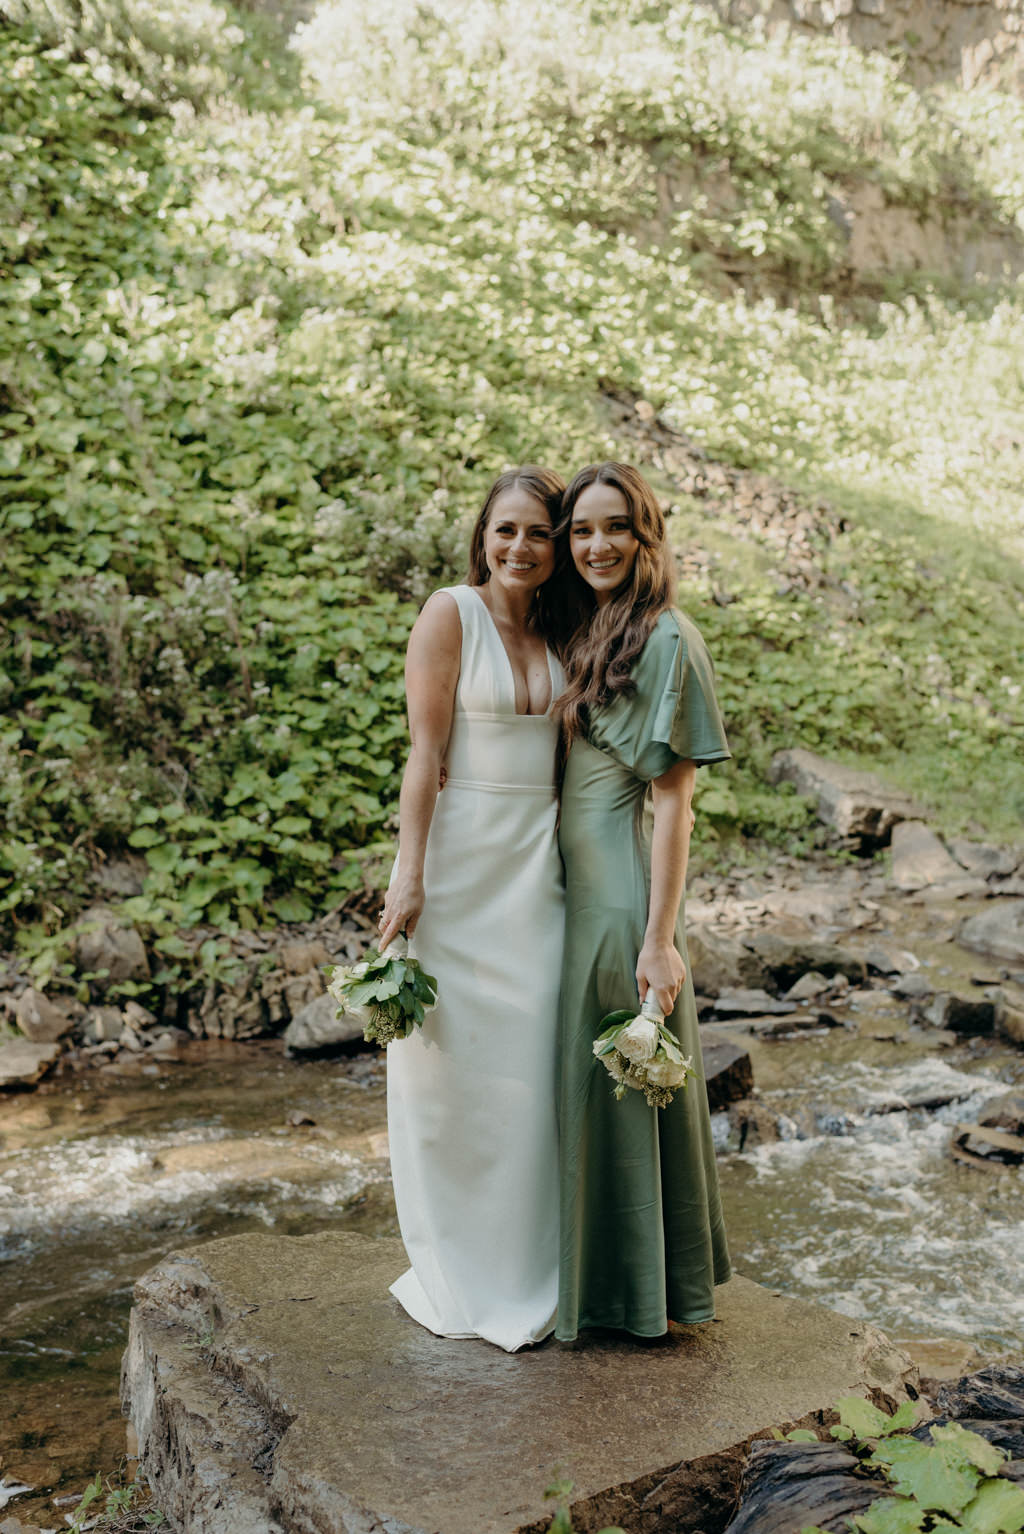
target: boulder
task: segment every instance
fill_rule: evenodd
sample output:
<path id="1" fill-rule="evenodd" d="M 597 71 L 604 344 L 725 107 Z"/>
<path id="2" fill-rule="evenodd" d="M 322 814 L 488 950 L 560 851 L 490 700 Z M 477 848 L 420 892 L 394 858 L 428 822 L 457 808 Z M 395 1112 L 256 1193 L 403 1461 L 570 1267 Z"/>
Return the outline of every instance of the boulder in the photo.
<path id="1" fill-rule="evenodd" d="M 35 1043 L 26 1039 L 0 1044 L 0 1088 L 34 1085 L 60 1055 L 60 1046 L 56 1043 Z"/>
<path id="2" fill-rule="evenodd" d="M 994 901 L 990 908 L 966 920 L 958 935 L 958 941 L 967 948 L 1018 964 L 1024 964 L 1024 899 Z"/>
<path id="3" fill-rule="evenodd" d="M 837 764 L 799 747 L 777 753 L 772 761 L 769 776 L 771 783 L 791 782 L 800 794 L 815 801 L 819 818 L 843 841 L 865 850 L 873 849 L 889 842 L 893 826 L 906 819 L 920 819 L 924 812 L 909 796 L 870 773 Z"/>
<path id="4" fill-rule="evenodd" d="M 54 1043 L 70 1032 L 74 1025 L 73 1011 L 53 1002 L 43 993 L 30 987 L 24 991 L 15 1004 L 15 1016 L 19 1027 L 27 1039 L 37 1043 Z"/>
<path id="5" fill-rule="evenodd" d="M 859 983 L 866 979 L 867 969 L 863 959 L 835 944 L 807 939 L 793 939 L 770 933 L 762 933 L 746 938 L 746 945 L 757 957 L 774 985 L 784 990 L 791 986 L 807 971 L 812 970 L 827 976 L 843 974 L 851 981 Z"/>
<path id="6" fill-rule="evenodd" d="M 409 1318 L 387 1289 L 408 1264 L 399 1240 L 333 1232 L 294 1238 L 254 1232 L 170 1255 L 138 1282 L 122 1376 L 123 1402 L 138 1437 L 141 1469 L 171 1527 L 195 1534 L 271 1534 L 280 1530 L 400 1534 L 511 1534 L 549 1527 L 552 1512 L 543 1491 L 560 1468 L 574 1483 L 571 1512 L 575 1527 L 691 1531 L 706 1527 L 712 1500 L 717 1528 L 728 1515 L 746 1445 L 753 1435 L 827 1409 L 844 1393 L 873 1391 L 898 1399 L 915 1376 L 910 1360 L 873 1327 L 735 1277 L 716 1292 L 718 1324 L 674 1327 L 663 1341 L 647 1346 L 611 1333 L 591 1333 L 573 1345 L 546 1344 L 512 1357 L 482 1341 L 436 1338 Z"/>
<path id="7" fill-rule="evenodd" d="M 350 1014 L 338 1015 L 338 1002 L 331 996 L 323 993 L 303 1007 L 292 1019 L 283 1036 L 286 1048 L 291 1053 L 322 1052 L 351 1046 L 363 1042 L 363 1020 Z"/>
<path id="8" fill-rule="evenodd" d="M 914 1008 L 915 1017 L 929 1026 L 968 1036 L 985 1035 L 994 1032 L 996 1005 L 992 1000 L 978 1000 L 949 993 L 938 993 L 929 1000 L 918 1003 Z"/>
<path id="9" fill-rule="evenodd" d="M 312 970 L 320 970 L 330 962 L 330 956 L 324 944 L 319 941 L 300 941 L 296 940 L 284 944 L 280 951 L 281 960 L 286 971 L 291 975 L 301 976 Z"/>
<path id="10" fill-rule="evenodd" d="M 764 977 L 763 967 L 754 953 L 737 939 L 724 936 L 702 926 L 687 928 L 686 941 L 688 967 L 696 993 L 713 998 L 723 990 L 762 985 Z"/>
<path id="11" fill-rule="evenodd" d="M 896 980 L 890 986 L 892 993 L 900 997 L 914 999 L 928 996 L 934 994 L 935 988 L 934 983 L 921 973 L 906 973 L 898 976 Z"/>
<path id="12" fill-rule="evenodd" d="M 788 989 L 783 999 L 786 1004 L 792 1005 L 799 1002 L 813 999 L 829 989 L 831 983 L 830 979 L 819 972 L 814 970 L 808 970 Z"/>
<path id="13" fill-rule="evenodd" d="M 979 1117 L 978 1123 L 985 1127 L 1003 1130 L 1007 1133 L 1024 1137 L 1024 1092 L 1016 1091 L 1007 1093 L 989 1102 Z"/>
<path id="14" fill-rule="evenodd" d="M 75 955 L 79 969 L 88 973 L 103 972 L 108 981 L 149 980 L 150 972 L 146 951 L 140 935 L 134 928 L 121 920 L 113 910 L 105 906 L 94 906 L 85 912 L 76 924 Z"/>
<path id="15" fill-rule="evenodd" d="M 1024 1006 L 1016 1006 L 1000 993 L 995 998 L 995 1031 L 1000 1035 L 1018 1044 L 1024 1045 Z"/>
<path id="16" fill-rule="evenodd" d="M 723 1109 L 731 1103 L 747 1097 L 753 1087 L 753 1070 L 749 1052 L 730 1039 L 708 1037 L 702 1033 L 702 1053 L 709 1106 L 712 1113 Z"/>
<path id="17" fill-rule="evenodd" d="M 894 825 L 891 836 L 893 882 L 900 888 L 911 891 L 953 880 L 963 880 L 963 868 L 949 853 L 939 838 L 926 824 L 918 820 L 906 820 Z"/>
<path id="18" fill-rule="evenodd" d="M 125 1027 L 125 1014 L 117 1007 L 109 1005 L 90 1007 L 85 1028 L 85 1040 L 91 1045 L 119 1040 Z"/>
<path id="19" fill-rule="evenodd" d="M 1021 861 L 1020 849 L 1003 848 L 961 839 L 952 839 L 949 843 L 949 850 L 960 865 L 977 878 L 1008 877 L 1014 873 Z"/>

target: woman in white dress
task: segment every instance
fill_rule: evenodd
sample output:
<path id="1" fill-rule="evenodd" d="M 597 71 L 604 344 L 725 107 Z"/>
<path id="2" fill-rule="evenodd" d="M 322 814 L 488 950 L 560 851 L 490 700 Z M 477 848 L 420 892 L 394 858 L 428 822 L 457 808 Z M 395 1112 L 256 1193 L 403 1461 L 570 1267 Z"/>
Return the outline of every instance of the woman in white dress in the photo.
<path id="1" fill-rule="evenodd" d="M 472 534 L 469 583 L 433 593 L 410 636 L 406 672 L 411 748 L 401 790 L 399 854 L 379 926 L 382 947 L 404 929 L 424 969 L 438 980 L 439 1004 L 420 1030 L 388 1047 L 388 1117 L 393 1181 L 400 1227 L 411 1267 L 391 1288 L 413 1319 L 442 1337 L 482 1337 L 510 1352 L 540 1340 L 553 1329 L 557 1298 L 558 1239 L 555 1047 L 563 926 L 563 881 L 556 838 L 555 725 L 550 709 L 565 680 L 551 645 L 560 605 L 548 584 L 555 572 L 554 528 L 564 483 L 547 470 L 528 465 L 501 476 L 491 489 Z"/>

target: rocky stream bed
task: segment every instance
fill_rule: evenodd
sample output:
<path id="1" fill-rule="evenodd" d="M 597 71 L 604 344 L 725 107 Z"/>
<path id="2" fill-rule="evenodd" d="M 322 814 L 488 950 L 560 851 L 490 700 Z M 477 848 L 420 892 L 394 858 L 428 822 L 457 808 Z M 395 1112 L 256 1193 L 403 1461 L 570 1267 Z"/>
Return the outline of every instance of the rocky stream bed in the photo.
<path id="1" fill-rule="evenodd" d="M 770 1288 L 870 1321 L 907 1346 L 925 1374 L 951 1376 L 985 1359 L 1024 1356 L 1024 879 L 1013 851 L 964 842 L 944 846 L 920 821 L 898 823 L 891 858 L 776 862 L 755 872 L 694 880 L 687 899 L 692 966 L 714 1077 L 711 1088 L 729 1230 L 738 1271 Z M 389 1184 L 382 1061 L 350 1038 L 332 1040 L 320 966 L 364 946 L 368 922 L 355 910 L 287 935 L 242 934 L 239 975 L 172 1019 L 98 997 L 85 1004 L 41 996 L 13 969 L 0 998 L 25 1035 L 0 1045 L 9 1088 L 0 1097 L 0 1500 L 21 1484 L 8 1509 L 29 1527 L 63 1528 L 68 1498 L 96 1471 L 113 1471 L 126 1449 L 117 1382 L 133 1282 L 166 1253 L 217 1236 L 255 1231 L 396 1234 Z M 94 917 L 95 937 L 140 963 L 138 948 L 116 918 Z"/>

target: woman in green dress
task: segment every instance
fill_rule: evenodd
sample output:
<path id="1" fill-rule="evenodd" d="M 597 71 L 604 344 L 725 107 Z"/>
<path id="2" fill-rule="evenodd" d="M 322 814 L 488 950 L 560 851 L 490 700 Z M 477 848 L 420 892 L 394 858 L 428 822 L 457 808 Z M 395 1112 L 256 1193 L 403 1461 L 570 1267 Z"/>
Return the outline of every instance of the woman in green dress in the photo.
<path id="1" fill-rule="evenodd" d="M 669 1321 L 698 1322 L 714 1318 L 714 1286 L 730 1277 L 692 984 L 686 971 L 683 900 L 696 766 L 729 758 L 709 657 L 697 628 L 671 605 L 678 583 L 658 501 L 636 469 L 606 462 L 581 470 L 565 492 L 559 537 L 566 540 L 578 581 L 579 623 L 566 659 L 567 687 L 558 704 L 566 750 L 559 839 L 566 870 L 566 928 L 560 1012 L 560 1291 L 556 1336 L 571 1341 L 582 1327 L 615 1328 L 649 1338 L 666 1332 Z M 591 1052 L 601 1019 L 609 1012 L 637 1006 L 650 992 L 698 1073 L 666 1108 L 650 1108 L 639 1090 L 615 1100 L 610 1078 Z"/>

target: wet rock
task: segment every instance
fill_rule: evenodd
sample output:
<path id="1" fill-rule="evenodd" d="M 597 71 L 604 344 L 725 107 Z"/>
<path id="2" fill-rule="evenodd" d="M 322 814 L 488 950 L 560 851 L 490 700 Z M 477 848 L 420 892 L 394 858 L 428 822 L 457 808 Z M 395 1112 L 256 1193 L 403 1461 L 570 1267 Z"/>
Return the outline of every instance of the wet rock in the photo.
<path id="1" fill-rule="evenodd" d="M 1006 1000 L 1004 996 L 998 995 L 995 999 L 995 1032 L 1019 1045 L 1024 1045 L 1024 1007 L 1018 1007 Z"/>
<path id="2" fill-rule="evenodd" d="M 830 1012 L 816 1011 L 789 1012 L 784 1015 L 750 1018 L 748 1024 L 750 1031 L 762 1037 L 784 1037 L 788 1035 L 814 1030 L 842 1026 L 841 1022 Z"/>
<path id="3" fill-rule="evenodd" d="M 126 1021 L 137 1031 L 144 1031 L 154 1026 L 157 1020 L 154 1014 L 134 999 L 130 999 L 124 1005 L 123 1010 Z"/>
<path id="4" fill-rule="evenodd" d="M 995 1003 L 990 1000 L 976 1000 L 950 993 L 940 992 L 929 1000 L 918 1003 L 914 1009 L 916 1018 L 931 1027 L 948 1030 L 958 1035 L 972 1036 L 991 1034 L 995 1024 Z"/>
<path id="5" fill-rule="evenodd" d="M 695 989 L 704 996 L 715 997 L 722 991 L 762 984 L 764 976 L 763 967 L 755 955 L 742 942 L 699 926 L 687 930 L 686 941 L 688 965 Z"/>
<path id="6" fill-rule="evenodd" d="M 281 960 L 286 971 L 291 975 L 302 976 L 313 970 L 319 970 L 330 962 L 330 956 L 324 944 L 319 941 L 292 941 L 283 945 L 280 951 Z"/>
<path id="7" fill-rule="evenodd" d="M 146 980 L 150 978 L 149 964 L 141 937 L 135 929 L 126 923 L 108 906 L 95 906 L 85 912 L 76 924 L 75 955 L 79 969 L 88 973 L 103 972 L 107 981 Z"/>
<path id="8" fill-rule="evenodd" d="M 852 982 L 863 982 L 866 978 L 866 966 L 864 960 L 835 944 L 809 939 L 794 939 L 771 933 L 762 933 L 746 938 L 746 944 L 761 962 L 774 984 L 783 990 L 794 984 L 804 972 L 812 970 L 827 976 L 843 974 Z"/>
<path id="9" fill-rule="evenodd" d="M 788 1013 L 791 1009 L 789 1003 L 772 997 L 764 990 L 751 988 L 723 991 L 715 1000 L 714 1008 L 716 1015 L 724 1017 L 750 1017 Z"/>
<path id="10" fill-rule="evenodd" d="M 890 986 L 890 990 L 894 995 L 904 998 L 921 998 L 934 994 L 934 983 L 921 973 L 909 973 L 900 975 Z"/>
<path id="11" fill-rule="evenodd" d="M 282 1528 L 497 1534 L 548 1526 L 551 1514 L 542 1492 L 557 1465 L 572 1465 L 575 1527 L 705 1527 L 689 1521 L 707 1502 L 701 1477 L 711 1456 L 737 1480 L 744 1447 L 754 1432 L 803 1419 L 851 1390 L 903 1396 L 910 1361 L 873 1328 L 735 1278 L 715 1292 L 720 1325 L 675 1327 L 657 1348 L 643 1348 L 612 1334 L 590 1334 L 580 1348 L 551 1344 L 515 1358 L 483 1343 L 436 1338 L 408 1318 L 387 1289 L 408 1264 L 400 1241 L 331 1232 L 291 1239 L 258 1232 L 171 1255 L 138 1282 L 122 1379 L 126 1411 L 137 1430 L 142 1470 L 171 1526 L 197 1534 Z M 622 1401 L 629 1402 L 629 1432 L 622 1432 Z"/>
<path id="12" fill-rule="evenodd" d="M 763 1103 L 755 1099 L 747 1098 L 734 1102 L 729 1109 L 729 1119 L 732 1130 L 737 1135 L 739 1151 L 750 1150 L 760 1145 L 777 1143 L 781 1137 L 778 1116 Z"/>
<path id="13" fill-rule="evenodd" d="M 829 989 L 831 982 L 829 978 L 817 971 L 811 970 L 802 975 L 786 993 L 783 999 L 786 1003 L 791 1004 L 810 999 L 820 995 Z"/>
<path id="14" fill-rule="evenodd" d="M 188 1041 L 189 1036 L 186 1032 L 176 1029 L 166 1029 L 146 1041 L 146 1051 L 149 1056 L 159 1060 L 172 1060 L 180 1057 L 184 1046 Z"/>
<path id="15" fill-rule="evenodd" d="M 333 997 L 323 994 L 306 1005 L 292 1019 L 283 1036 L 286 1048 L 291 1053 L 304 1053 L 326 1051 L 363 1042 L 363 1020 L 348 1014 L 337 1015 L 339 1006 Z"/>
<path id="16" fill-rule="evenodd" d="M 915 903 L 933 906 L 943 906 L 962 899 L 986 896 L 990 893 L 989 886 L 983 881 L 966 874 L 910 892 L 910 897 Z"/>
<path id="17" fill-rule="evenodd" d="M 950 1384 L 943 1385 L 935 1399 L 938 1411 L 956 1420 L 970 1421 L 1015 1419 L 1024 1421 L 1024 1367 L 1003 1364 L 984 1369 Z"/>
<path id="18" fill-rule="evenodd" d="M 999 900 L 988 909 L 966 921 L 958 934 L 958 941 L 967 948 L 1015 963 L 1024 964 L 1024 900 Z"/>
<path id="19" fill-rule="evenodd" d="M 37 1043 L 27 1040 L 15 1040 L 0 1046 L 0 1088 L 30 1086 L 40 1079 L 61 1054 L 59 1043 Z"/>
<path id="20" fill-rule="evenodd" d="M 917 820 L 906 820 L 894 826 L 891 837 L 893 882 L 900 888 L 913 891 L 928 886 L 963 878 L 963 869 L 947 850 L 939 838 L 924 822 Z"/>
<path id="21" fill-rule="evenodd" d="M 837 1443 L 784 1443 L 761 1440 L 752 1444 L 742 1483 L 740 1511 L 727 1528 L 726 1534 L 789 1534 L 808 1525 L 847 1528 L 847 1520 L 863 1512 L 886 1490 L 883 1480 L 867 1480 L 860 1471 L 859 1459 Z"/>
<path id="22" fill-rule="evenodd" d="M 103 1005 L 89 1008 L 83 1036 L 88 1044 L 95 1044 L 119 1040 L 125 1026 L 125 1016 L 120 1009 L 114 1006 Z"/>
<path id="23" fill-rule="evenodd" d="M 889 843 L 893 826 L 906 819 L 920 819 L 923 812 L 910 797 L 872 774 L 842 766 L 802 748 L 777 753 L 772 761 L 769 777 L 771 782 L 791 781 L 798 792 L 816 803 L 819 818 L 834 831 L 838 838 L 866 850 Z"/>
<path id="24" fill-rule="evenodd" d="M 716 1112 L 734 1102 L 748 1096 L 753 1086 L 753 1070 L 749 1052 L 731 1040 L 702 1037 L 702 1054 L 710 1111 Z"/>
<path id="25" fill-rule="evenodd" d="M 985 1127 L 999 1129 L 1014 1135 L 1024 1136 L 1024 1092 L 1010 1092 L 990 1102 L 979 1118 L 979 1123 Z"/>
<path id="26" fill-rule="evenodd" d="M 960 839 L 952 839 L 948 845 L 952 854 L 959 864 L 970 873 L 980 878 L 1007 877 L 1014 873 L 1021 861 L 1021 855 L 1018 849 L 1002 848 Z"/>
<path id="27" fill-rule="evenodd" d="M 75 1020 L 74 1011 L 66 1005 L 54 1002 L 43 993 L 30 986 L 17 999 L 14 1010 L 18 1025 L 25 1037 L 35 1043 L 55 1043 L 73 1030 Z"/>
<path id="28" fill-rule="evenodd" d="M 321 971 L 315 969 L 289 976 L 285 983 L 281 994 L 285 1005 L 287 1018 L 294 1017 L 306 1005 L 324 992 L 325 984 Z"/>
<path id="29" fill-rule="evenodd" d="M 874 945 L 863 955 L 869 972 L 883 976 L 900 975 L 916 972 L 920 962 L 915 955 L 906 950 L 896 950 Z"/>

